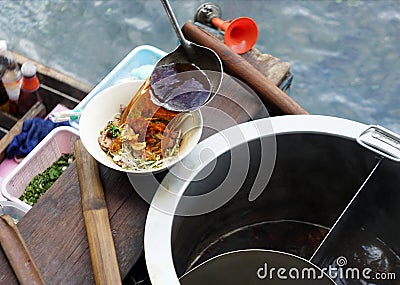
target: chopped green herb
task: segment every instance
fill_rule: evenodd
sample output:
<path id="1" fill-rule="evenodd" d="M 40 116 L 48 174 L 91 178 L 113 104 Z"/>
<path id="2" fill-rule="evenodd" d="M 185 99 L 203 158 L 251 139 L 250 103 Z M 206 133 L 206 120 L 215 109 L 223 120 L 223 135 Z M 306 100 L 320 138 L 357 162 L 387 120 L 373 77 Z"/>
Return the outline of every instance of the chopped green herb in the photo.
<path id="1" fill-rule="evenodd" d="M 32 206 L 36 203 L 39 198 L 48 190 L 59 177 L 68 166 L 73 162 L 74 158 L 73 154 L 63 154 L 59 159 L 43 172 L 35 176 L 30 182 L 26 188 L 24 193 L 20 198 L 20 200 Z"/>
<path id="2" fill-rule="evenodd" d="M 120 136 L 121 134 L 121 129 L 117 126 L 114 124 L 112 124 L 108 126 L 107 131 L 113 138 L 116 138 Z"/>

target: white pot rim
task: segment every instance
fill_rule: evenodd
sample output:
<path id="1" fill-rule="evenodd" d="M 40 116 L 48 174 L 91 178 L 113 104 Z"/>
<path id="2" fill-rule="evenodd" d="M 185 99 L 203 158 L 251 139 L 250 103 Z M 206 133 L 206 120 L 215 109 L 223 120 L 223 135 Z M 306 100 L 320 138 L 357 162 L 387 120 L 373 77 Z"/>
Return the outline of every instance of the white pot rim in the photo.
<path id="1" fill-rule="evenodd" d="M 196 158 L 196 152 L 202 149 L 206 146 L 212 146 L 215 154 L 220 155 L 229 150 L 225 144 L 218 144 L 223 138 L 227 134 L 231 132 L 242 132 L 244 141 L 238 141 L 231 147 L 254 140 L 258 138 L 274 135 L 301 133 L 309 133 L 330 135 L 356 141 L 358 135 L 366 129 L 367 125 L 357 122 L 345 119 L 335 117 L 316 115 L 291 115 L 266 118 L 237 125 L 214 135 L 204 140 L 195 147 L 192 153 L 187 156 L 185 160 L 189 161 Z M 177 207 L 179 200 L 179 195 L 182 195 L 189 183 L 176 179 L 171 174 L 167 174 L 163 181 L 168 181 L 168 191 L 177 194 L 166 199 L 164 191 L 158 189 L 153 199 L 148 213 L 145 227 L 144 246 L 147 267 L 151 282 L 156 285 L 161 284 L 179 285 L 180 284 L 176 273 L 172 256 L 171 234 L 174 216 L 157 209 L 169 209 L 172 214 Z M 266 124 L 272 126 L 272 128 L 263 128 Z M 174 170 L 175 166 L 171 169 Z"/>

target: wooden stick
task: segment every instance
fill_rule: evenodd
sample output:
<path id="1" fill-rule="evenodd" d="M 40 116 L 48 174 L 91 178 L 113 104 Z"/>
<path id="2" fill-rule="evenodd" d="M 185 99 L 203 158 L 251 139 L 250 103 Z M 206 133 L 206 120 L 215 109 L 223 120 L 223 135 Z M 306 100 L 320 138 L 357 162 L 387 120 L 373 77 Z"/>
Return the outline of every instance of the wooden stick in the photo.
<path id="1" fill-rule="evenodd" d="M 226 45 L 205 31 L 202 30 L 193 23 L 188 22 L 182 27 L 182 31 L 186 39 L 198 44 L 209 48 L 215 51 L 221 59 L 224 67 L 224 71 L 231 75 L 236 77 L 244 82 L 252 88 L 259 96 L 265 105 L 278 115 L 285 114 L 309 114 L 301 106 L 280 89 L 270 80 L 239 55 L 234 52 Z"/>
<path id="2" fill-rule="evenodd" d="M 0 243 L 7 258 L 18 280 L 21 285 L 41 285 L 45 284 L 24 241 L 21 235 L 12 218 L 8 215 L 0 216 Z"/>
<path id="3" fill-rule="evenodd" d="M 97 162 L 87 151 L 80 140 L 77 140 L 75 144 L 76 167 L 77 167 L 82 203 L 82 209 L 85 223 L 95 280 L 96 284 L 122 284 L 113 240 L 110 225 L 107 206 L 105 200 L 102 184 L 100 178 Z"/>

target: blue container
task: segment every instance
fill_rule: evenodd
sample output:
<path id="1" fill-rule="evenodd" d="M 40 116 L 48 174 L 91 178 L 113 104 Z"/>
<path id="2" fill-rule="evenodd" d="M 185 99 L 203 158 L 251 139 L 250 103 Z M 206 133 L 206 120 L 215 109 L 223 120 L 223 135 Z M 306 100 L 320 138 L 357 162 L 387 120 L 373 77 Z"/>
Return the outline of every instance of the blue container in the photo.
<path id="1" fill-rule="evenodd" d="M 97 94 L 103 90 L 121 81 L 139 79 L 146 79 L 150 74 L 156 64 L 167 53 L 157 48 L 149 45 L 142 45 L 135 48 L 108 74 L 73 110 L 83 110 L 90 100 Z M 79 121 L 72 121 L 71 126 L 79 130 Z"/>

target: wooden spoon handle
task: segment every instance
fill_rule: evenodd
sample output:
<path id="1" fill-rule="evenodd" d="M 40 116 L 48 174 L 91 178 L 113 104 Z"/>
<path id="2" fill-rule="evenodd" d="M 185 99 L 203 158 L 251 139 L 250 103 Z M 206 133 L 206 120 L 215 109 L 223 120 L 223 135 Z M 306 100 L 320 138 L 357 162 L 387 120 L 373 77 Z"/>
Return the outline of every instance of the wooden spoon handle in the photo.
<path id="1" fill-rule="evenodd" d="M 96 284 L 121 284 L 121 279 L 115 249 L 114 242 L 112 236 L 107 207 L 105 200 L 102 184 L 100 178 L 97 161 L 87 152 L 80 140 L 75 141 L 75 152 L 79 183 L 82 202 L 82 209 L 85 223 L 95 280 Z"/>
<path id="2" fill-rule="evenodd" d="M 227 73 L 243 81 L 251 87 L 259 96 L 265 105 L 278 115 L 287 114 L 309 114 L 301 106 L 280 89 L 270 80 L 254 67 L 247 61 L 237 54 L 227 46 L 213 36 L 202 30 L 194 24 L 190 22 L 188 22 L 183 26 L 182 31 L 186 38 L 191 41 L 198 44 L 209 48 L 215 51 L 221 59 L 223 63 L 224 69 Z"/>
<path id="3" fill-rule="evenodd" d="M 21 285 L 40 285 L 45 284 L 23 239 L 12 218 L 8 215 L 0 216 L 0 243 L 7 258 L 18 280 Z"/>

